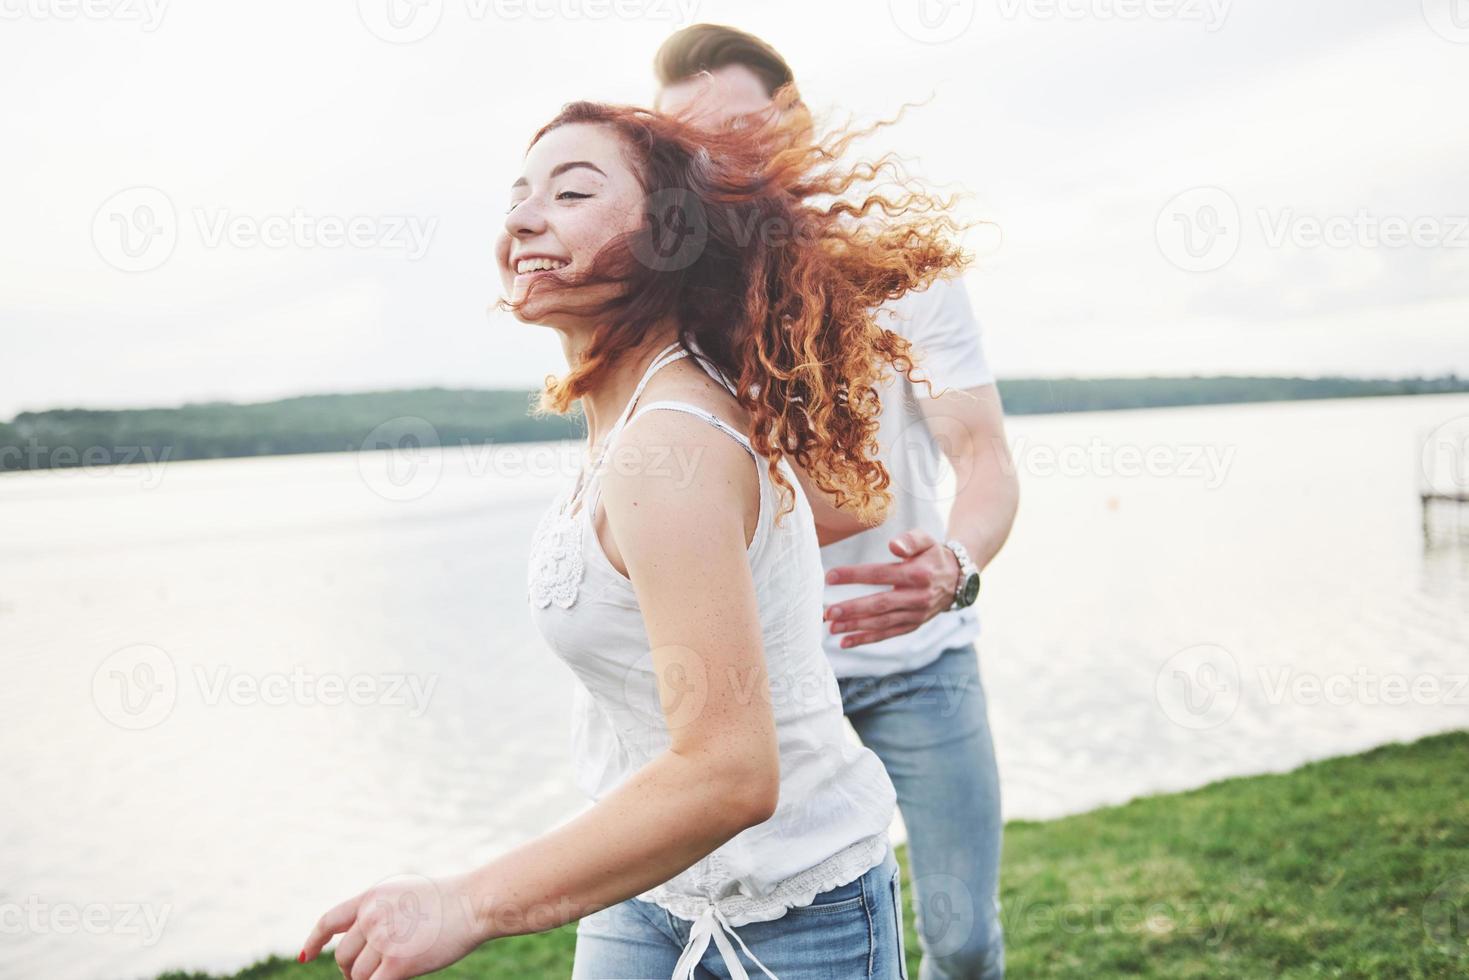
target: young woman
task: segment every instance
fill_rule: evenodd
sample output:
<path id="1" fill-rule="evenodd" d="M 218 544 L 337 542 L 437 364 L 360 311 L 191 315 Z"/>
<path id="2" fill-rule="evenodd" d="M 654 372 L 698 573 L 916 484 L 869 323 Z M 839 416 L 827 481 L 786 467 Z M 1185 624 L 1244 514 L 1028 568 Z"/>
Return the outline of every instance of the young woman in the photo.
<path id="1" fill-rule="evenodd" d="M 353 980 L 395 980 L 441 969 L 490 939 L 553 928 L 579 918 L 574 978 L 747 978 L 751 970 L 788 978 L 904 978 L 899 877 L 886 830 L 894 814 L 895 792 L 877 756 L 847 741 L 837 683 L 822 650 L 822 566 L 811 511 L 788 459 L 798 460 L 815 486 L 870 523 L 887 506 L 886 473 L 873 459 L 879 370 L 914 371 L 905 341 L 875 324 L 872 308 L 963 264 L 940 204 L 913 188 L 843 203 L 873 170 L 839 165 L 853 134 L 818 142 L 792 139 L 788 127 L 809 124 L 801 113 L 784 113 L 734 132 L 704 132 L 643 110 L 575 102 L 533 138 L 496 251 L 510 306 L 520 320 L 558 331 L 570 373 L 548 383 L 543 404 L 562 412 L 579 400 L 588 422 L 590 455 L 577 483 L 553 504 L 535 533 L 529 583 L 532 613 L 550 646 L 576 673 L 576 777 L 595 802 L 585 813 L 480 868 L 452 878 L 385 881 L 327 911 L 307 939 L 303 960 L 344 931 L 335 959 Z"/>

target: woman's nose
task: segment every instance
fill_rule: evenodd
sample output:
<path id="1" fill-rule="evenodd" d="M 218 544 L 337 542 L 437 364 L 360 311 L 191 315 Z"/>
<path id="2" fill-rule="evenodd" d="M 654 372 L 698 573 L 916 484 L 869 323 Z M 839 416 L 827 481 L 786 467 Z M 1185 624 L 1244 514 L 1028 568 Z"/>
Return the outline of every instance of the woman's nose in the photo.
<path id="1" fill-rule="evenodd" d="M 545 230 L 544 218 L 534 201 L 528 199 L 513 207 L 506 218 L 505 226 L 507 233 L 516 238 L 525 238 L 539 233 Z"/>

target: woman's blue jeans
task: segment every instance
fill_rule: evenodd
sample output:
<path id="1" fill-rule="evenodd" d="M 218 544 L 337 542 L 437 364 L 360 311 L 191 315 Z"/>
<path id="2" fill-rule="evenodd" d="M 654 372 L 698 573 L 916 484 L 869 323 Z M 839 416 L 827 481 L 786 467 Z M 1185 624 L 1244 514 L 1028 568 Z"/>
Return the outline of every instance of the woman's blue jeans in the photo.
<path id="1" fill-rule="evenodd" d="M 899 869 L 890 846 L 884 860 L 852 882 L 818 894 L 809 905 L 792 908 L 778 919 L 739 926 L 734 932 L 771 973 L 783 980 L 908 980 L 904 959 Z M 692 924 L 651 903 L 632 898 L 579 920 L 572 980 L 669 980 L 689 935 Z M 699 980 L 730 980 L 731 974 L 721 954 L 712 943 L 700 960 L 694 975 Z M 750 980 L 766 980 L 766 976 L 733 940 L 731 944 Z"/>

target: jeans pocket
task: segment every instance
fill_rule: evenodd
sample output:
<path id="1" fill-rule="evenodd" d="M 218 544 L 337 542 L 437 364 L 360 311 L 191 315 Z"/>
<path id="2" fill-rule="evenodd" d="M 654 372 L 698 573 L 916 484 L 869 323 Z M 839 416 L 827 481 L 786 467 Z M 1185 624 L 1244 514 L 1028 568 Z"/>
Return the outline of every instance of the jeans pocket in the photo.
<path id="1" fill-rule="evenodd" d="M 890 881 L 894 923 L 897 935 L 897 953 L 898 967 L 900 980 L 908 980 L 908 970 L 906 960 L 905 938 L 903 923 L 903 911 L 901 887 L 901 869 L 895 869 Z"/>
<path id="2" fill-rule="evenodd" d="M 862 879 L 860 877 L 851 882 L 830 889 L 815 896 L 810 904 L 790 908 L 786 914 L 795 916 L 816 915 L 838 913 L 862 907 L 864 899 Z"/>

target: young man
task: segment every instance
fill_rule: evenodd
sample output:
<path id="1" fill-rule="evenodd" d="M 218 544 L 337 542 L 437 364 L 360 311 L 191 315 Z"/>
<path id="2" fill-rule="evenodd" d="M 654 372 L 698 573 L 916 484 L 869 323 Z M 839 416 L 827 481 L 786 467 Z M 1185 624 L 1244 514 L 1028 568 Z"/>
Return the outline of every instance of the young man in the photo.
<path id="1" fill-rule="evenodd" d="M 923 952 L 920 980 L 995 980 L 1004 974 L 998 895 L 1001 831 L 998 778 L 974 642 L 980 629 L 973 605 L 981 571 L 1002 547 L 1013 521 L 1019 494 L 1004 434 L 1002 405 L 983 354 L 980 333 L 961 282 L 940 281 L 921 294 L 911 294 L 885 308 L 886 324 L 913 342 L 935 395 L 898 377 L 884 393 L 879 443 L 895 496 L 885 524 L 853 534 L 852 519 L 812 497 L 827 570 L 827 650 L 840 683 L 845 713 L 863 742 L 881 757 L 895 786 L 908 837 L 918 933 Z M 701 23 L 667 39 L 655 58 L 659 110 L 713 124 L 768 108 L 777 89 L 794 81 L 791 69 L 776 51 L 757 37 L 727 27 Z M 947 519 L 940 511 L 936 469 L 941 454 L 953 465 L 957 490 Z"/>

